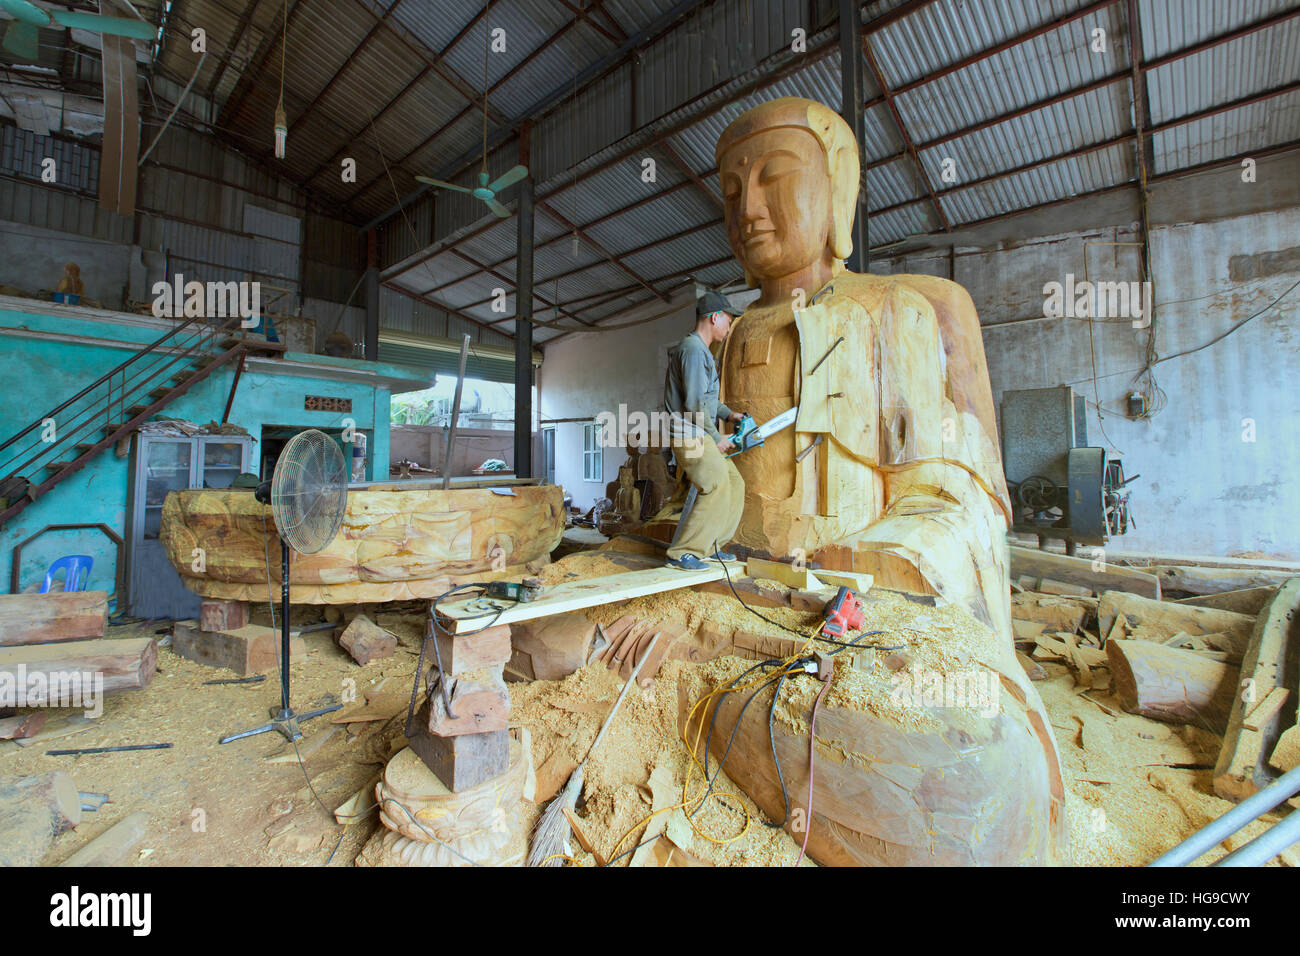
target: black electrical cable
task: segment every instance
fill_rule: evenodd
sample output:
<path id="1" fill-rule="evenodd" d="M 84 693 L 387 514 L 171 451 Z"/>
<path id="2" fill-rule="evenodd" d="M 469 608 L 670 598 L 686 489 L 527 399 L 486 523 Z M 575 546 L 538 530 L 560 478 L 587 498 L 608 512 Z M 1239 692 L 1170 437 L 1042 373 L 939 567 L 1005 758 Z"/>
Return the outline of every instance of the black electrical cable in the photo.
<path id="1" fill-rule="evenodd" d="M 782 793 L 784 810 L 782 820 L 778 823 L 763 821 L 768 828 L 777 829 L 783 828 L 789 819 L 790 807 L 789 797 L 775 744 L 774 723 L 775 708 L 778 701 L 781 688 L 787 673 L 783 672 L 779 675 L 769 709 L 768 720 L 769 740 L 775 767 Z"/>

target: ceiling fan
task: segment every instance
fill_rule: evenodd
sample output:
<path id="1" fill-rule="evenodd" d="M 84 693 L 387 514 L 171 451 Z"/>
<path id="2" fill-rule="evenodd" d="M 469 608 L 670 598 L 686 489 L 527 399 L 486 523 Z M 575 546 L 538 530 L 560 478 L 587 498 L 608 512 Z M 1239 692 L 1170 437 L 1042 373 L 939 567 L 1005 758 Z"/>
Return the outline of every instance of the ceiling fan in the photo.
<path id="1" fill-rule="evenodd" d="M 100 34 L 146 40 L 154 39 L 158 29 L 147 22 L 134 19 L 99 15 L 59 9 L 45 9 L 27 0 L 0 0 L 0 7 L 14 19 L 5 33 L 3 47 L 23 60 L 36 60 L 38 53 L 38 28 L 76 28 Z"/>
<path id="2" fill-rule="evenodd" d="M 479 185 L 473 188 L 422 176 L 415 176 L 416 180 L 436 187 L 470 194 L 484 201 L 494 214 L 501 218 L 509 218 L 511 212 L 495 198 L 501 190 L 527 177 L 530 172 L 526 166 L 518 164 L 491 182 L 487 166 L 488 61 L 491 39 L 490 14 L 490 1 L 485 16 L 485 32 L 482 141 L 483 145 L 482 167 L 478 175 Z"/>

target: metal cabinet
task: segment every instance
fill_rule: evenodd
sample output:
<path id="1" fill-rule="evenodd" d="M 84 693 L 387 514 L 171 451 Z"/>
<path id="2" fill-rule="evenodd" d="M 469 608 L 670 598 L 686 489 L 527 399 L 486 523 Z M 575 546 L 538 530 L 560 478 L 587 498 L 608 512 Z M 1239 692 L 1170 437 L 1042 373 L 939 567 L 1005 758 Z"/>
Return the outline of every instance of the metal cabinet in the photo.
<path id="1" fill-rule="evenodd" d="M 244 436 L 210 435 L 183 437 L 137 435 L 134 441 L 131 471 L 130 520 L 128 526 L 129 613 L 137 617 L 186 619 L 198 616 L 200 598 L 183 585 L 182 580 L 167 558 L 159 536 L 163 504 L 169 492 L 188 488 L 228 488 L 241 472 L 250 471 L 251 437 Z"/>

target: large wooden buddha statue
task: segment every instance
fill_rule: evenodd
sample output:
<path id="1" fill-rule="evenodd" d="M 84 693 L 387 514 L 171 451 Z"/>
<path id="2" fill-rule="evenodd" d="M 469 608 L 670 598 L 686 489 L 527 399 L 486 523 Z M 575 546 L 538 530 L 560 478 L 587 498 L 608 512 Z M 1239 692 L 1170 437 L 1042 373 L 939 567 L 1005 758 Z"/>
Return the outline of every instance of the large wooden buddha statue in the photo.
<path id="1" fill-rule="evenodd" d="M 796 424 L 734 459 L 745 480 L 747 502 L 734 542 L 779 557 L 803 557 L 829 568 L 870 572 L 880 588 L 935 594 L 954 607 L 935 612 L 904 600 L 894 621 L 885 643 L 905 647 L 896 656 L 865 654 L 864 692 L 889 682 L 942 687 L 969 678 L 991 688 L 997 705 L 978 714 L 934 692 L 937 703 L 897 711 L 828 699 L 816 728 L 819 762 L 807 852 L 821 863 L 952 864 L 1046 863 L 1058 858 L 1066 832 L 1059 760 L 1042 704 L 1014 655 L 1010 625 L 1006 535 L 1009 511 L 998 449 L 994 409 L 977 315 L 968 293 L 953 282 L 932 277 L 858 275 L 846 270 L 860 174 L 857 148 L 848 125 L 831 109 L 808 100 L 784 97 L 744 112 L 722 132 L 716 151 L 729 243 L 759 296 L 735 323 L 722 355 L 722 390 L 726 404 L 763 422 L 797 405 Z M 714 743 L 738 732 L 728 774 L 775 819 L 790 818 L 791 795 L 804 793 L 808 729 L 721 705 Z M 920 622 L 941 613 L 953 619 L 935 630 Z M 788 773 L 782 778 L 771 756 L 779 751 Z M 897 600 L 882 590 L 868 600 Z"/>
<path id="2" fill-rule="evenodd" d="M 735 459 L 747 488 L 745 513 L 734 541 L 777 557 L 801 554 L 827 567 L 872 572 L 880 585 L 941 594 L 999 630 L 1009 626 L 1005 536 L 1009 511 L 997 443 L 995 416 L 976 311 L 967 292 L 955 283 L 932 277 L 859 275 L 845 270 L 859 184 L 859 160 L 851 129 L 834 111 L 810 100 L 783 97 L 745 112 L 724 131 L 716 147 L 729 244 L 760 296 L 737 321 L 725 346 L 722 375 L 724 400 L 761 422 L 797 404 L 797 424 Z"/>

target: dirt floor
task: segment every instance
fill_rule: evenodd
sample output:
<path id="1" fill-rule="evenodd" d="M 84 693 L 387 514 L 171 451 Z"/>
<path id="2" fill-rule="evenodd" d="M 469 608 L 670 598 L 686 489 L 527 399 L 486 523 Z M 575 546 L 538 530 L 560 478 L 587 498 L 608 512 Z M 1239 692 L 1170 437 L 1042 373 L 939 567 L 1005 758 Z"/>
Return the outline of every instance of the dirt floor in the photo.
<path id="1" fill-rule="evenodd" d="M 142 691 L 107 696 L 102 716 L 92 721 L 68 712 L 52 716 L 39 740 L 27 747 L 0 741 L 0 775 L 24 775 L 58 769 L 70 772 L 80 790 L 107 794 L 110 802 L 56 842 L 44 862 L 56 864 L 133 810 L 150 812 L 150 831 L 134 865 L 350 865 L 377 825 L 374 811 L 347 829 L 336 823 L 331 812 L 363 787 L 370 787 L 389 756 L 403 745 L 402 727 L 418 652 L 419 625 L 395 607 L 378 618 L 403 641 L 394 657 L 361 667 L 337 647 L 329 631 L 305 635 L 306 654 L 293 662 L 293 701 L 300 711 L 336 698 L 345 708 L 308 723 L 297 753 L 275 734 L 218 745 L 219 736 L 262 724 L 279 695 L 274 673 L 253 685 L 204 685 L 205 681 L 235 676 L 179 658 L 164 645 L 152 686 Z M 1072 862 L 1081 865 L 1142 865 L 1231 807 L 1212 794 L 1211 773 L 1220 738 L 1199 728 L 1169 725 L 1122 713 L 1112 696 L 1093 690 L 1084 697 L 1063 665 L 1044 663 L 1050 678 L 1037 682 L 1059 744 L 1066 781 Z M 651 688 L 630 693 L 601 752 L 588 764 L 586 802 L 578 813 L 601 856 L 615 858 L 645 838 L 647 819 L 698 860 L 719 865 L 793 865 L 800 847 L 786 832 L 768 826 L 752 802 L 724 778 L 688 820 L 703 784 L 676 732 L 677 682 L 700 678 L 701 669 L 731 666 L 731 658 L 703 665 L 668 662 Z M 620 686 L 614 675 L 594 664 L 563 681 L 512 684 L 513 722 L 530 727 L 540 798 L 559 789 L 588 746 Z M 70 757 L 46 756 L 51 747 L 93 747 L 169 741 L 168 750 Z M 109 637 L 155 635 L 162 622 L 110 628 Z M 1257 822 L 1228 841 L 1232 849 L 1263 831 Z M 594 858 L 573 845 L 574 862 L 592 866 Z M 1199 861 L 1203 866 L 1227 852 L 1218 847 Z M 1282 865 L 1300 864 L 1294 849 L 1283 856 Z M 319 610 L 303 608 L 304 620 L 318 620 Z"/>

